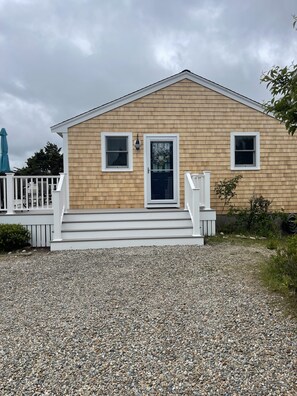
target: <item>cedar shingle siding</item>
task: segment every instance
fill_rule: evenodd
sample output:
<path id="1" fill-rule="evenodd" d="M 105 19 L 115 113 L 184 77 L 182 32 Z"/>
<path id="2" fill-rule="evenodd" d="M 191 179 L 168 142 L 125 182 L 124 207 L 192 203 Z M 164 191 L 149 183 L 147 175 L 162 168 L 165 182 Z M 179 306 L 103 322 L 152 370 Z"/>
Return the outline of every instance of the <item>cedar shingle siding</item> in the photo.
<path id="1" fill-rule="evenodd" d="M 138 132 L 140 140 L 143 144 L 143 134 L 173 133 L 179 135 L 180 175 L 180 187 L 181 207 L 183 207 L 183 175 L 186 170 L 197 173 L 207 170 L 211 171 L 211 206 L 219 212 L 222 205 L 213 192 L 214 183 L 224 178 L 229 178 L 239 173 L 243 175 L 237 190 L 238 195 L 234 203 L 245 207 L 253 193 L 260 194 L 273 201 L 273 209 L 281 210 L 283 208 L 288 212 L 297 210 L 297 191 L 296 186 L 297 164 L 297 152 L 296 137 L 290 137 L 283 126 L 273 118 L 186 79 L 70 128 L 68 137 L 69 157 L 70 208 L 140 208 L 144 206 L 144 184 L 143 145 L 140 151 L 133 150 L 133 172 L 101 172 L 101 132 L 132 132 L 134 141 Z M 230 171 L 230 132 L 260 132 L 261 169 L 257 171 Z"/>

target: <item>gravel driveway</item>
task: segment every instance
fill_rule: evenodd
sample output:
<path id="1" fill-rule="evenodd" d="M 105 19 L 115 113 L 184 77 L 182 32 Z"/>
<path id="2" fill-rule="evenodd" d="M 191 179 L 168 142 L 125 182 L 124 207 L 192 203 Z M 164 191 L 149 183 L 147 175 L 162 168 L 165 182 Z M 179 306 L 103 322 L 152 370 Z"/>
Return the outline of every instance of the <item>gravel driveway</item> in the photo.
<path id="1" fill-rule="evenodd" d="M 35 252 L 31 257 L 0 256 L 1 287 L 0 362 L 0 395 L 232 395 L 297 395 L 297 323 L 282 315 L 278 296 L 271 295 L 256 281 L 257 264 L 270 252 L 260 247 L 247 247 L 222 244 L 217 246 L 193 247 L 154 247 L 46 253 Z"/>

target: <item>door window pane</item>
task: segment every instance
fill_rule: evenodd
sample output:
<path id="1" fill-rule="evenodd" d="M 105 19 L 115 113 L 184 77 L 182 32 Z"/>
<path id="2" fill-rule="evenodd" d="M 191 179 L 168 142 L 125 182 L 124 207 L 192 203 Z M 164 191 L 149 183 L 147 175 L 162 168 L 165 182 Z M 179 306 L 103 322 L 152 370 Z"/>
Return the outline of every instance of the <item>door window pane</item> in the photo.
<path id="1" fill-rule="evenodd" d="M 162 200 L 173 199 L 173 171 L 160 172 L 152 171 L 151 174 L 151 199 L 154 200 Z"/>
<path id="2" fill-rule="evenodd" d="M 173 142 L 151 142 L 151 169 L 155 169 L 166 170 L 173 169 Z"/>

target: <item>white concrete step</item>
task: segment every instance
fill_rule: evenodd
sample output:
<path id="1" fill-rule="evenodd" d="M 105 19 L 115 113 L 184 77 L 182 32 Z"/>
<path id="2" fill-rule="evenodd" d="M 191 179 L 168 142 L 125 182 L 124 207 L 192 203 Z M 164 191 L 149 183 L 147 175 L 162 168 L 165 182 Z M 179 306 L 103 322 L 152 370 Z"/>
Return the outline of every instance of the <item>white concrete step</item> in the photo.
<path id="1" fill-rule="evenodd" d="M 71 211 L 64 215 L 62 227 L 62 241 L 51 241 L 51 250 L 86 249 L 138 246 L 183 245 L 203 245 L 204 241 L 204 237 L 192 237 L 193 228 L 189 213 L 186 211 L 178 209 L 162 209 L 156 210 L 136 209 L 127 210 Z M 215 211 L 205 211 L 201 213 L 201 234 L 211 235 L 214 233 L 215 219 Z"/>
<path id="2" fill-rule="evenodd" d="M 91 229 L 62 231 L 62 239 L 73 239 L 77 240 L 84 239 L 92 239 L 111 238 L 115 239 L 118 238 L 133 239 L 139 237 L 150 238 L 167 237 L 171 236 L 173 237 L 188 236 L 188 237 L 192 236 L 193 228 L 192 226 L 188 227 L 183 227 L 161 228 L 146 228 L 123 229 L 97 229 L 89 230 Z"/>
<path id="3" fill-rule="evenodd" d="M 131 210 L 123 211 L 125 210 L 101 211 L 78 211 L 80 212 L 71 211 L 64 214 L 63 222 L 98 221 L 115 221 L 148 220 L 175 219 L 190 219 L 190 216 L 188 212 L 183 210 L 177 209 L 158 210 L 134 209 L 136 210 Z"/>
<path id="4" fill-rule="evenodd" d="M 110 229 L 114 230 L 121 229 L 128 229 L 151 228 L 171 228 L 192 227 L 192 223 L 190 219 L 182 219 L 155 219 L 153 220 L 149 219 L 127 220 L 121 220 L 123 221 L 116 220 L 106 221 L 108 220 L 99 221 L 101 220 L 78 221 L 63 221 L 62 227 L 62 231 L 86 230 L 106 230 Z"/>
<path id="5" fill-rule="evenodd" d="M 193 245 L 200 246 L 204 244 L 204 237 L 171 237 L 169 238 L 165 237 L 163 238 L 160 237 L 156 238 L 145 238 L 123 239 L 109 239 L 91 240 L 93 239 L 85 240 L 66 240 L 51 242 L 51 251 L 64 250 L 74 250 L 91 249 L 114 248 L 126 247 L 141 246 L 154 246 L 177 245 Z"/>

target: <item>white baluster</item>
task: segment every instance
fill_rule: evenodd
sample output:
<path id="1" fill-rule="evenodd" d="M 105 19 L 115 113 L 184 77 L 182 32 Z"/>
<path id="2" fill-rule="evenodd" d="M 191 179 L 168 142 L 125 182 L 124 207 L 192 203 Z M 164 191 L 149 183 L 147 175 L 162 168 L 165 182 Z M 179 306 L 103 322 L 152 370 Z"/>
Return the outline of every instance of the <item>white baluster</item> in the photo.
<path id="1" fill-rule="evenodd" d="M 13 179 L 14 173 L 10 172 L 8 173 L 6 173 L 6 177 L 7 187 L 6 191 L 7 195 L 7 202 L 6 200 L 7 206 L 7 210 L 6 214 L 13 214 L 14 212 L 14 186 Z"/>
<path id="2" fill-rule="evenodd" d="M 200 229 L 200 190 L 198 189 L 194 189 L 192 192 L 193 202 L 192 206 L 193 224 L 193 236 L 201 236 Z"/>
<path id="3" fill-rule="evenodd" d="M 203 172 L 204 176 L 204 205 L 206 210 L 207 210 L 211 209 L 210 204 L 210 176 L 211 172 L 209 171 L 205 171 Z"/>

